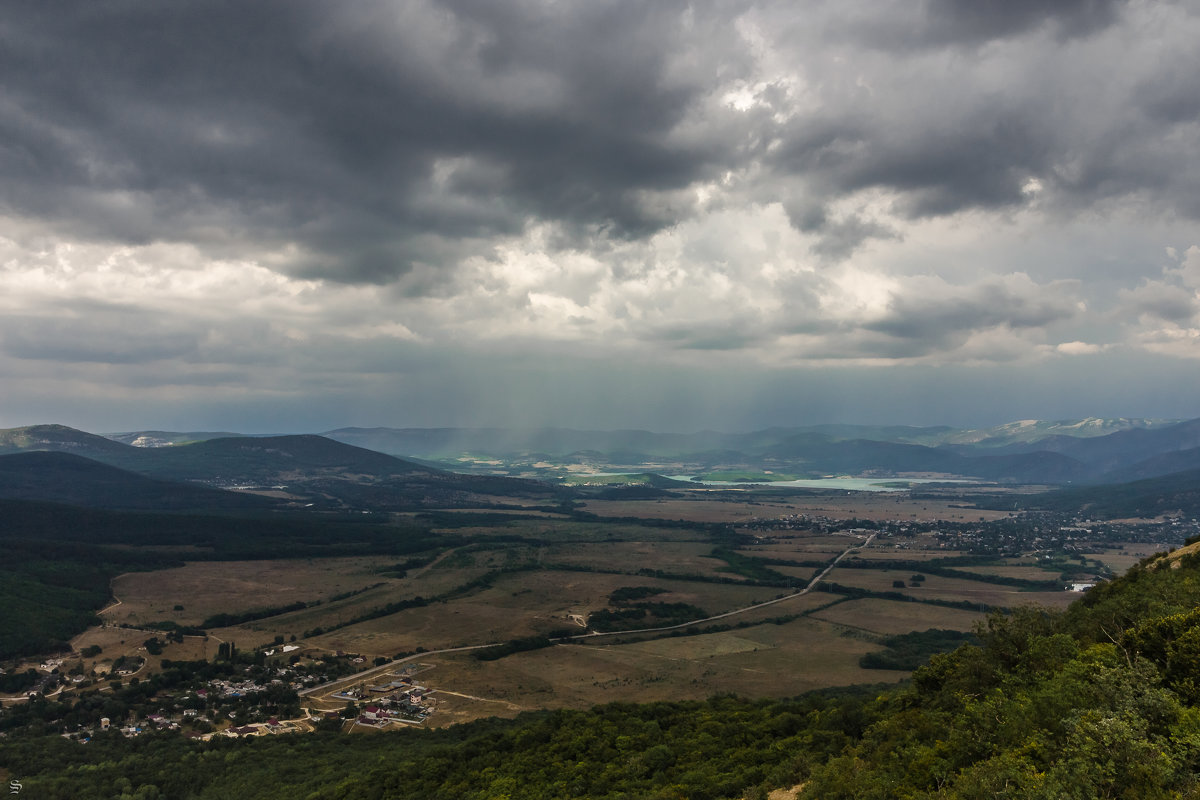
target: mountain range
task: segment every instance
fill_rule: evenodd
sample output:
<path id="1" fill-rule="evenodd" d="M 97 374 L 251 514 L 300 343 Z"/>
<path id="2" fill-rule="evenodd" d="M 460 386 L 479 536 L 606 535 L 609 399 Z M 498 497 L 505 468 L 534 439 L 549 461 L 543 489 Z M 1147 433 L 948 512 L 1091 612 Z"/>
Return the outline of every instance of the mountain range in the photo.
<path id="1" fill-rule="evenodd" d="M 59 425 L 41 425 L 0 431 L 0 498 L 67 501 L 102 507 L 136 509 L 307 507 L 338 509 L 404 510 L 453 504 L 487 506 L 515 496 L 558 503 L 568 490 L 551 483 L 581 463 L 592 469 L 664 474 L 719 469 L 758 470 L 766 481 L 772 476 L 864 475 L 881 477 L 917 474 L 969 477 L 985 481 L 1066 486 L 1127 483 L 1200 470 L 1200 419 L 1178 422 L 1127 419 L 1045 423 L 1025 422 L 974 431 L 939 428 L 828 426 L 766 429 L 749 433 L 660 434 L 642 431 L 345 428 L 317 435 L 256 436 L 148 431 L 101 436 Z M 541 477 L 541 482 L 514 475 Z"/>
<path id="2" fill-rule="evenodd" d="M 289 506 L 399 510 L 445 505 L 492 505 L 501 497 L 519 496 L 552 499 L 558 490 L 537 482 L 504 477 L 457 474 L 314 435 L 214 438 L 174 446 L 138 447 L 60 425 L 41 425 L 0 431 L 0 498 L 42 500 L 124 509 L 150 508 L 161 509 L 207 508 L 238 509 Z"/>
<path id="3" fill-rule="evenodd" d="M 1028 420 L 984 429 L 929 428 L 829 425 L 800 428 L 771 428 L 749 433 L 729 434 L 708 431 L 691 434 L 662 434 L 636 430 L 590 431 L 551 428 L 518 430 L 453 428 L 431 429 L 343 428 L 324 433 L 328 438 L 387 453 L 467 469 L 511 471 L 513 467 L 549 462 L 561 466 L 575 461 L 596 468 L 629 468 L 643 471 L 663 462 L 694 471 L 733 467 L 802 475 L 937 473 L 1016 483 L 1101 483 L 1153 477 L 1200 467 L 1200 420 L 1093 419 L 1049 422 Z"/>

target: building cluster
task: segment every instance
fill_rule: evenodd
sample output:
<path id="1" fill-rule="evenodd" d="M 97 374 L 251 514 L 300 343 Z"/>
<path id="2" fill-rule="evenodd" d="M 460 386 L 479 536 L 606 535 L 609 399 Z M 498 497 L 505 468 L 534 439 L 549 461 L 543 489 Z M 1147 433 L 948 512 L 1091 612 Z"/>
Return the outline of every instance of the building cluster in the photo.
<path id="1" fill-rule="evenodd" d="M 397 680 L 372 686 L 362 686 L 337 693 L 331 697 L 347 700 L 352 703 L 370 701 L 355 719 L 355 724 L 373 727 L 382 727 L 394 722 L 407 723 L 420 723 L 433 713 L 435 705 L 430 690 L 413 682 L 411 677 L 406 675 L 396 676 Z M 335 715 L 339 712 L 329 712 Z"/>

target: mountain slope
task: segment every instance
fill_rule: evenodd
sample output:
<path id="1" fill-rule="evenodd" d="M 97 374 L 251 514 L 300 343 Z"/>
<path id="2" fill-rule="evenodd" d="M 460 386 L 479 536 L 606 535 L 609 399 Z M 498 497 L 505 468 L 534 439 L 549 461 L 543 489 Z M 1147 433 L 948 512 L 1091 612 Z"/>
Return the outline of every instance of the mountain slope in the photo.
<path id="1" fill-rule="evenodd" d="M 452 503 L 487 505 L 495 495 L 555 498 L 562 492 L 538 482 L 521 479 L 464 475 L 417 464 L 392 456 L 314 435 L 221 438 L 163 447 L 135 447 L 62 426 L 46 425 L 0 432 L 0 447 L 9 452 L 41 450 L 77 453 L 108 465 L 160 480 L 206 484 L 211 487 L 251 486 L 261 488 L 282 487 L 293 502 L 324 509 L 353 508 L 400 510 Z"/>
<path id="2" fill-rule="evenodd" d="M 153 430 L 102 434 L 108 439 L 133 446 L 140 447 L 160 447 L 191 443 L 210 439 L 227 438 L 236 438 L 246 435 L 232 432 L 176 432 Z"/>
<path id="3" fill-rule="evenodd" d="M 1097 518 L 1155 517 L 1164 514 L 1182 513 L 1189 515 L 1200 515 L 1200 468 L 1168 475 L 1125 483 L 1064 489 L 1025 498 L 1023 503 L 1026 507 L 1062 511 L 1080 510 L 1086 515 Z"/>
<path id="4" fill-rule="evenodd" d="M 263 497 L 153 479 L 68 452 L 30 451 L 0 456 L 0 498 L 59 503 L 97 508 L 137 510 L 197 510 L 264 509 L 278 504 Z"/>
<path id="5" fill-rule="evenodd" d="M 128 450 L 128 446 L 97 435 L 56 424 L 45 424 L 0 430 L 0 454 L 5 454 L 29 451 L 52 451 L 67 452 L 99 460 L 110 458 L 119 458 Z"/>
<path id="6" fill-rule="evenodd" d="M 158 476 L 181 480 L 265 483 L 322 477 L 366 477 L 380 478 L 429 473 L 436 471 L 378 452 L 348 445 L 315 435 L 291 435 L 270 437 L 246 437 L 213 439 L 169 447 L 138 450 L 141 471 Z"/>
<path id="7" fill-rule="evenodd" d="M 1200 470 L 1200 448 L 1192 448 L 1157 455 L 1127 467 L 1114 471 L 1103 476 L 1105 481 L 1112 483 L 1126 482 L 1170 475 L 1170 474 L 1192 470 Z"/>
<path id="8" fill-rule="evenodd" d="M 251 485 L 263 487 L 278 486 L 320 508 L 352 508 L 386 510 L 402 510 L 450 504 L 487 505 L 494 496 L 527 496 L 551 498 L 562 492 L 538 482 L 515 478 L 463 475 L 416 464 L 399 458 L 314 435 L 216 439 L 179 446 L 142 450 L 140 471 L 168 479 L 200 481 L 218 486 Z"/>

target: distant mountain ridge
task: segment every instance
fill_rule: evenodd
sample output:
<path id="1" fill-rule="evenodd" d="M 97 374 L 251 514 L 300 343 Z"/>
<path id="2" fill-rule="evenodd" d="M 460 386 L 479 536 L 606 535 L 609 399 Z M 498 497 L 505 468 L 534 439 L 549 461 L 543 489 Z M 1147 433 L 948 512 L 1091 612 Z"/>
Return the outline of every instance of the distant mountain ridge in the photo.
<path id="1" fill-rule="evenodd" d="M 354 484 L 390 482 L 400 498 L 400 483 L 436 494 L 458 482 L 462 491 L 493 491 L 479 481 L 488 476 L 534 475 L 552 479 L 581 464 L 596 471 L 664 472 L 674 469 L 708 471 L 732 468 L 815 476 L 942 474 L 1005 482 L 1055 484 L 1116 482 L 1155 477 L 1200 466 L 1200 419 L 1172 423 L 1135 419 L 1040 422 L 1025 421 L 970 432 L 944 427 L 928 428 L 837 425 L 771 429 L 735 434 L 704 431 L 692 434 L 662 434 L 637 430 L 597 431 L 562 429 L 441 428 L 437 429 L 344 428 L 317 435 L 220 437 L 167 446 L 134 446 L 62 426 L 46 425 L 0 432 L 0 453 L 42 448 L 70 452 L 153 477 L 181 481 L 200 481 L 212 486 L 305 484 L 313 491 L 317 480 L 335 482 L 321 493 L 336 498 Z M 120 434 L 127 441 L 155 444 L 203 435 L 156 431 Z M 365 493 L 361 485 L 351 493 L 361 499 Z M 469 475 L 477 484 L 463 489 Z"/>
<path id="2" fill-rule="evenodd" d="M 246 486 L 281 491 L 280 499 L 322 508 L 369 508 L 394 510 L 425 507 L 450 502 L 480 505 L 495 495 L 553 497 L 557 490 L 535 482 L 510 478 L 460 475 L 312 434 L 279 436 L 220 438 L 164 447 L 137 447 L 59 425 L 42 425 L 0 431 L 0 455 L 45 451 L 68 453 L 154 479 L 203 484 L 211 488 Z"/>
<path id="3" fill-rule="evenodd" d="M 691 434 L 662 434 L 631 430 L 603 432 L 562 429 L 433 429 L 347 428 L 326 432 L 327 437 L 398 455 L 475 467 L 495 458 L 502 461 L 573 460 L 596 467 L 651 468 L 657 460 L 678 460 L 702 469 L 739 465 L 765 470 L 828 474 L 946 473 L 992 480 L 1055 484 L 1104 481 L 1131 474 L 1146 478 L 1161 474 L 1183 458 L 1167 459 L 1163 455 L 1200 444 L 1200 420 L 1183 422 L 1129 418 L 1042 422 L 1026 420 L 979 430 L 961 430 L 945 427 L 823 425 L 804 428 L 774 428 L 743 434 L 726 434 L 708 431 Z"/>
<path id="4" fill-rule="evenodd" d="M 1122 431 L 1159 429 L 1174 426 L 1180 421 L 1131 418 L 1089 418 L 1084 420 L 1046 421 L 1020 421 L 982 429 L 957 429 L 946 426 L 927 427 L 832 424 L 790 428 L 779 427 L 734 434 L 705 431 L 688 434 L 664 434 L 641 430 L 598 431 L 557 428 L 525 429 L 474 428 L 340 428 L 323 433 L 329 438 L 398 455 L 431 458 L 445 458 L 470 452 L 486 455 L 539 454 L 562 456 L 575 452 L 635 452 L 648 456 L 675 456 L 721 450 L 755 454 L 796 436 L 817 436 L 828 442 L 862 440 L 929 446 L 968 445 L 990 449 L 1025 444 L 1056 435 L 1075 439 L 1099 437 Z"/>
<path id="5" fill-rule="evenodd" d="M 255 510 L 272 508 L 278 503 L 259 496 L 151 478 L 69 452 L 68 451 L 30 451 L 0 455 L 0 499 L 58 503 L 104 509 L 177 511 L 184 510 Z"/>

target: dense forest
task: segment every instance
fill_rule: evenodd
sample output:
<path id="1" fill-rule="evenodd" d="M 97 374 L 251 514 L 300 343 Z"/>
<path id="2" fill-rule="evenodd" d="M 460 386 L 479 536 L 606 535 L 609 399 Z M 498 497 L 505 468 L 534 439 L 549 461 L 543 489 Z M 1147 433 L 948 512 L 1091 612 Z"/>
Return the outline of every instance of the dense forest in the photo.
<path id="1" fill-rule="evenodd" d="M 1114 582 L 1098 587 L 1062 614 L 1029 608 L 989 617 L 976 633 L 978 641 L 932 658 L 904 687 L 826 691 L 784 701 L 752 701 L 724 695 L 705 702 L 606 705 L 589 710 L 528 713 L 513 720 L 487 720 L 443 730 L 410 730 L 372 736 L 347 736 L 331 733 L 195 743 L 165 732 L 128 740 L 111 731 L 83 745 L 36 726 L 0 741 L 0 765 L 38 798 L 382 798 L 762 798 L 770 789 L 804 783 L 803 798 L 1115 798 L 1200 797 L 1200 542 L 1149 560 Z"/>

